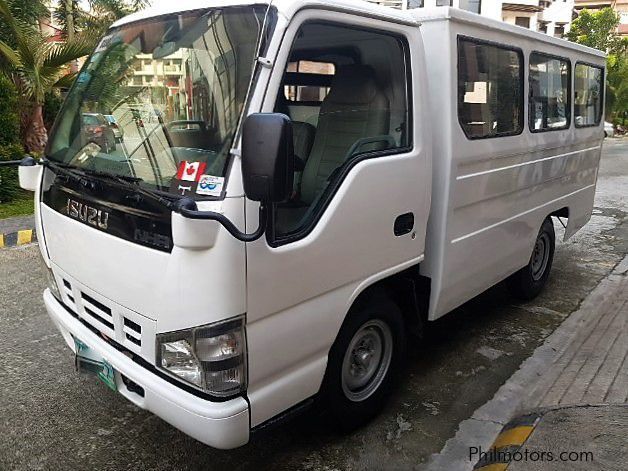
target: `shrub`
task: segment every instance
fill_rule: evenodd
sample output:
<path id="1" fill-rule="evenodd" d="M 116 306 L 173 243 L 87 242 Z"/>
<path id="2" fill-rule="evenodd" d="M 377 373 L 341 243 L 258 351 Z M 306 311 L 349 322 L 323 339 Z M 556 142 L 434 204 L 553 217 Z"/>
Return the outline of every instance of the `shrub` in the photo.
<path id="1" fill-rule="evenodd" d="M 13 85 L 6 77 L 0 75 L 0 161 L 15 160 L 20 160 L 23 156 L 23 148 L 19 142 L 19 129 L 20 125 L 18 101 L 17 94 Z M 0 204 L 8 202 L 15 198 L 19 189 L 17 171 L 17 167 L 0 167 Z"/>
<path id="2" fill-rule="evenodd" d="M 19 189 L 17 170 L 17 167 L 13 166 L 8 167 L 4 166 L 0 166 L 0 204 L 6 203 L 13 200 L 17 196 Z M 0 161 L 19 160 L 23 157 L 23 149 L 21 145 L 17 144 L 0 146 Z"/>
<path id="3" fill-rule="evenodd" d="M 59 92 L 55 90 L 46 93 L 45 98 L 43 111 L 44 115 L 44 123 L 46 128 L 49 133 L 59 112 L 63 102 L 63 100 Z"/>
<path id="4" fill-rule="evenodd" d="M 12 83 L 4 76 L 0 74 L 0 146 L 3 145 L 15 144 L 19 142 L 19 127 L 20 125 L 17 93 Z"/>

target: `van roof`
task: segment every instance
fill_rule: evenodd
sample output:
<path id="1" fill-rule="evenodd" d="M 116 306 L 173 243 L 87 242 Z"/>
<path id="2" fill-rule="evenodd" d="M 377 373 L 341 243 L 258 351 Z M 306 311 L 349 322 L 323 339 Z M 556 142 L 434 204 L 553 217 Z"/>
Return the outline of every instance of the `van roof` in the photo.
<path id="1" fill-rule="evenodd" d="M 450 7 L 418 8 L 405 11 L 379 5 L 362 0 L 187 0 L 183 2 L 168 1 L 123 18 L 114 23 L 111 27 L 117 27 L 134 22 L 169 14 L 202 9 L 249 5 L 267 5 L 272 3 L 285 18 L 290 19 L 302 8 L 311 8 L 330 9 L 352 13 L 356 13 L 387 21 L 409 25 L 418 25 L 423 22 L 434 21 L 445 21 L 450 20 L 465 23 L 480 25 L 488 29 L 506 31 L 513 34 L 534 39 L 547 43 L 603 58 L 606 54 L 601 51 L 547 35 L 459 9 Z"/>
<path id="2" fill-rule="evenodd" d="M 408 14 L 420 23 L 425 23 L 433 21 L 446 21 L 450 20 L 456 22 L 479 25 L 488 30 L 495 30 L 504 31 L 515 35 L 532 39 L 542 42 L 588 54 L 602 58 L 606 57 L 605 53 L 599 50 L 585 46 L 562 39 L 553 37 L 546 34 L 534 31 L 521 27 L 456 8 L 448 7 L 434 7 L 430 8 L 420 8 L 408 10 Z"/>
<path id="3" fill-rule="evenodd" d="M 150 7 L 137 13 L 127 16 L 114 23 L 111 27 L 118 27 L 133 22 L 169 14 L 211 8 L 248 5 L 267 5 L 271 2 L 281 14 L 290 20 L 301 8 L 312 7 L 365 14 L 380 19 L 410 25 L 417 25 L 417 21 L 407 11 L 403 11 L 360 0 L 240 0 L 188 0 L 179 2 L 173 1 L 164 2 L 158 6 Z"/>

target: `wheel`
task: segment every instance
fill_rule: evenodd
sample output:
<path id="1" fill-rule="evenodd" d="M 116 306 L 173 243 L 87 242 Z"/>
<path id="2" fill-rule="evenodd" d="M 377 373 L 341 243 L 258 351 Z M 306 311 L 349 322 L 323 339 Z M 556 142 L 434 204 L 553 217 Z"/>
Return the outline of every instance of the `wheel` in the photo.
<path id="1" fill-rule="evenodd" d="M 351 312 L 342 327 L 331 349 L 321 395 L 325 406 L 331 414 L 332 418 L 343 431 L 351 431 L 367 422 L 381 411 L 390 390 L 402 359 L 405 343 L 405 335 L 402 315 L 397 305 L 386 299 L 363 304 Z"/>
<path id="2" fill-rule="evenodd" d="M 530 300 L 536 297 L 542 290 L 546 283 L 550 273 L 555 249 L 555 233 L 553 224 L 551 218 L 547 217 L 543 223 L 537 237 L 529 263 L 523 268 L 514 274 L 508 279 L 508 283 L 510 290 L 514 296 L 522 300 Z"/>

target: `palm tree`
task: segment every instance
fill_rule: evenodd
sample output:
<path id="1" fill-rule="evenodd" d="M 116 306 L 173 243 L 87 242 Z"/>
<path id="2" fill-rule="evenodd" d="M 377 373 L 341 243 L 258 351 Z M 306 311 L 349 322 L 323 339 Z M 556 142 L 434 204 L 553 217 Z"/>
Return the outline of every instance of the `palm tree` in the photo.
<path id="1" fill-rule="evenodd" d="M 67 87 L 73 82 L 74 74 L 68 73 L 68 64 L 72 61 L 89 54 L 95 45 L 95 40 L 85 35 L 78 35 L 64 43 L 53 43 L 37 29 L 15 19 L 10 10 L 6 0 L 0 0 L 0 20 L 3 20 L 10 33 L 13 45 L 0 39 L 0 71 L 13 81 L 25 105 L 22 110 L 24 121 L 23 140 L 27 152 L 42 153 L 47 143 L 48 137 L 43 118 L 43 105 L 46 92 L 58 87 Z"/>

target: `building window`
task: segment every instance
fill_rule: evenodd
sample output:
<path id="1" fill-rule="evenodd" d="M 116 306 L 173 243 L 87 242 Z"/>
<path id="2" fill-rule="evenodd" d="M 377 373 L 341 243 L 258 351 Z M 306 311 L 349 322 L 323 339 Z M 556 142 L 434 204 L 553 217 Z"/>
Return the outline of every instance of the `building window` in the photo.
<path id="1" fill-rule="evenodd" d="M 565 30 L 565 26 L 566 25 L 557 23 L 555 26 L 554 31 L 554 36 L 558 38 L 562 38 L 564 36 Z"/>
<path id="2" fill-rule="evenodd" d="M 468 11 L 478 14 L 480 14 L 481 10 L 481 0 L 460 0 L 459 4 L 459 8 Z"/>
<path id="3" fill-rule="evenodd" d="M 579 63 L 575 66 L 574 95 L 574 111 L 576 127 L 597 126 L 601 120 L 603 101 L 603 68 Z"/>
<path id="4" fill-rule="evenodd" d="M 518 134 L 523 130 L 523 58 L 521 50 L 487 43 L 479 40 L 460 37 L 458 44 L 458 114 L 461 127 L 469 139 L 488 138 Z"/>
<path id="5" fill-rule="evenodd" d="M 542 33 L 547 34 L 547 28 L 548 22 L 544 21 L 539 21 L 538 24 L 539 24 L 538 29 L 538 31 Z"/>
<path id="6" fill-rule="evenodd" d="M 453 0 L 436 0 L 436 6 L 452 6 Z"/>
<path id="7" fill-rule="evenodd" d="M 568 128 L 570 121 L 570 82 L 571 63 L 567 60 L 553 57 L 538 53 L 531 53 L 530 58 L 529 83 L 529 126 L 532 131 L 548 131 Z"/>
<path id="8" fill-rule="evenodd" d="M 516 17 L 515 20 L 515 24 L 518 26 L 523 27 L 529 29 L 530 27 L 530 17 Z"/>

